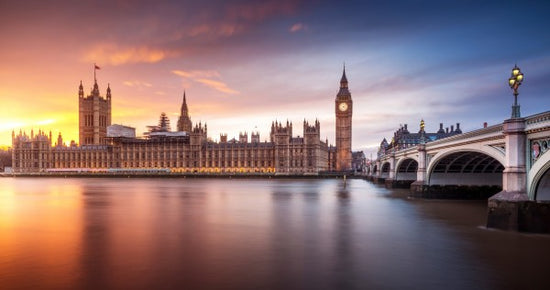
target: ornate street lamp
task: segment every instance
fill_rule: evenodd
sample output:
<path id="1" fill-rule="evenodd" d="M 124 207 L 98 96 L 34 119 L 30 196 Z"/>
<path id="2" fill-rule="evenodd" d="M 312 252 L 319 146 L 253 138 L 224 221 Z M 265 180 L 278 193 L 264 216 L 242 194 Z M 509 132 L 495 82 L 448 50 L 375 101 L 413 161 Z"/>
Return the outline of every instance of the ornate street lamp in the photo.
<path id="1" fill-rule="evenodd" d="M 518 89 L 522 82 L 524 78 L 523 72 L 522 74 L 520 70 L 520 69 L 516 64 L 512 70 L 511 76 L 509 79 L 509 86 L 513 89 L 514 99 L 514 104 L 512 107 L 512 118 L 520 118 L 520 107 L 517 102 L 518 90 Z"/>

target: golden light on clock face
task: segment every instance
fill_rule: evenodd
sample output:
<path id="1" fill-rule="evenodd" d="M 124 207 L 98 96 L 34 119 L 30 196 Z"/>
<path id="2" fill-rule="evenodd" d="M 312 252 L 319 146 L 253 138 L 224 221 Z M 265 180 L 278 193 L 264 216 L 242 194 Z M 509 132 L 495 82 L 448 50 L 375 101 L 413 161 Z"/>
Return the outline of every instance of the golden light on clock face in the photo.
<path id="1" fill-rule="evenodd" d="M 348 107 L 347 103 L 343 103 L 345 102 L 339 104 L 339 110 L 342 111 L 346 111 Z"/>

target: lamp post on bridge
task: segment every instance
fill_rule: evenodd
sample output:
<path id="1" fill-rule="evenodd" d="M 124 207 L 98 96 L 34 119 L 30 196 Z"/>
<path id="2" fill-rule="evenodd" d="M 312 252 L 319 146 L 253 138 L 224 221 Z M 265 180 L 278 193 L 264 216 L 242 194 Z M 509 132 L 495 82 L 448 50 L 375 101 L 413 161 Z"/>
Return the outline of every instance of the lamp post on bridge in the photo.
<path id="1" fill-rule="evenodd" d="M 513 89 L 514 100 L 514 104 L 512 107 L 512 114 L 511 118 L 520 118 L 520 107 L 517 102 L 518 90 L 519 87 L 522 83 L 524 77 L 523 73 L 521 73 L 520 69 L 516 64 L 512 70 L 511 76 L 508 81 L 510 88 Z"/>
<path id="2" fill-rule="evenodd" d="M 503 127 L 503 132 L 505 140 L 505 157 L 502 186 L 502 191 L 489 198 L 488 203 L 488 214 L 487 227 L 496 228 L 508 230 L 519 230 L 526 224 L 524 210 L 526 202 L 530 200 L 527 194 L 526 146 L 527 140 L 525 119 L 520 117 L 520 107 L 517 103 L 518 89 L 522 82 L 524 77 L 519 68 L 515 65 L 510 76 L 508 83 L 513 92 L 515 99 L 512 108 L 512 115 L 510 119 L 504 120 Z"/>

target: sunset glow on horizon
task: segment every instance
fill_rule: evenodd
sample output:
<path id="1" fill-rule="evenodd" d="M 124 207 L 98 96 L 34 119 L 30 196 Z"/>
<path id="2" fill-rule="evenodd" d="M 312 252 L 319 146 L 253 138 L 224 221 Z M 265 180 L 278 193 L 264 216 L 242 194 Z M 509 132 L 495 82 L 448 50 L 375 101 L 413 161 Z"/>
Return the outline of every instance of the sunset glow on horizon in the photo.
<path id="1" fill-rule="evenodd" d="M 440 122 L 448 126 L 460 122 L 464 132 L 480 128 L 484 122 L 495 124 L 509 118 L 513 97 L 506 81 L 515 63 L 525 72 L 525 81 L 519 91 L 522 116 L 550 110 L 550 38 L 548 34 L 550 5 L 543 1 L 530 5 L 519 5 L 511 1 L 459 1 L 451 4 L 433 0 L 384 3 L 365 1 L 350 2 L 273 0 L 265 1 L 160 1 L 85 1 L 78 2 L 0 1 L 0 34 L 3 40 L 0 50 L 0 146 L 10 146 L 12 131 L 51 131 L 55 139 L 60 132 L 65 142 L 78 141 L 78 87 L 81 80 L 86 94 L 92 90 L 94 62 L 98 65 L 97 80 L 103 97 L 109 83 L 112 93 L 112 123 L 135 127 L 139 136 L 146 130 L 146 125 L 156 125 L 161 112 L 167 113 L 174 130 L 185 90 L 192 123 L 208 123 L 208 137 L 218 141 L 220 133 L 227 133 L 229 138 L 238 137 L 239 132 L 260 132 L 261 141 L 268 140 L 271 121 L 290 121 L 294 124 L 294 135 L 302 135 L 302 121 L 321 120 L 321 139 L 334 143 L 334 104 L 344 61 L 354 104 L 352 149 L 373 153 L 383 137 L 390 138 L 399 125 L 407 123 L 412 132 L 417 130 L 420 120 L 425 119 L 427 131 L 436 131 Z"/>

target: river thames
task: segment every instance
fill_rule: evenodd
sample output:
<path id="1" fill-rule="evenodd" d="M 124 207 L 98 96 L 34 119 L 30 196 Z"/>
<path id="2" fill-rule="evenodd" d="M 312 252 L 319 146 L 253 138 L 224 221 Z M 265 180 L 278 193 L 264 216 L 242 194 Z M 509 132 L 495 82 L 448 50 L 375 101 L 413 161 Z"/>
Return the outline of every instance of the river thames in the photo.
<path id="1" fill-rule="evenodd" d="M 465 201 L 409 199 L 406 190 L 390 190 L 363 180 L 348 180 L 346 185 L 338 179 L 289 179 L 97 178 L 0 178 L 0 289 L 7 289 L 264 289 L 543 289 L 549 287 L 550 236 L 485 230 L 486 201 Z"/>

